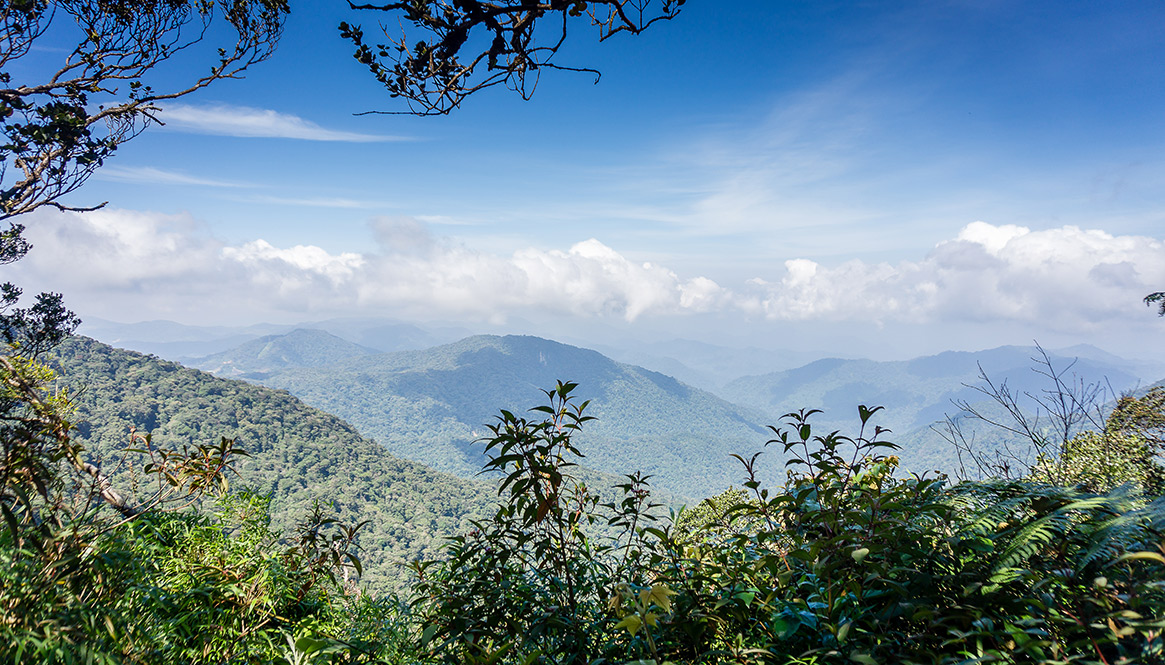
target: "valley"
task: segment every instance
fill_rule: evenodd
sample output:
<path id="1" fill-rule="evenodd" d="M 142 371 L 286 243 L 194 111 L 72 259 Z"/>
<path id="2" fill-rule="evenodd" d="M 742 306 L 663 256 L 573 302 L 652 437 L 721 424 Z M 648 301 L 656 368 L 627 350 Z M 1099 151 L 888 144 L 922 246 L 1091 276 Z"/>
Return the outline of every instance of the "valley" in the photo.
<path id="1" fill-rule="evenodd" d="M 226 378 L 236 378 L 288 391 L 311 406 L 335 414 L 394 454 L 464 478 L 475 478 L 484 459 L 474 443 L 501 408 L 518 411 L 537 405 L 556 380 L 575 381 L 595 420 L 587 425 L 581 438 L 588 467 L 616 477 L 637 469 L 653 475 L 656 487 L 693 501 L 741 481 L 741 466 L 730 454 L 750 455 L 760 450 L 783 415 L 804 408 L 821 409 L 813 421 L 820 430 L 850 431 L 857 425 L 856 405 L 884 406 L 875 423 L 891 431 L 905 470 L 956 474 L 959 462 L 953 448 L 932 426 L 959 415 L 958 401 L 990 408 L 982 387 L 981 373 L 1019 393 L 1039 396 L 1050 384 L 1037 370 L 1038 348 L 1010 346 L 974 352 L 951 352 L 899 361 L 829 358 L 806 360 L 805 354 L 724 347 L 681 340 L 650 345 L 629 341 L 623 346 L 598 345 L 606 353 L 532 336 L 467 335 L 448 343 L 434 343 L 467 332 L 446 326 L 425 327 L 386 320 L 345 320 L 286 326 L 253 326 L 247 329 L 203 329 L 159 322 L 126 326 L 99 321 L 94 331 L 115 340 L 136 336 L 138 348 L 163 348 L 182 339 L 233 346 L 197 358 L 171 353 L 172 359 Z M 1121 358 L 1088 345 L 1048 352 L 1055 368 L 1076 384 L 1099 384 L 1110 397 L 1152 385 L 1165 375 L 1165 365 L 1157 361 Z M 762 465 L 767 483 L 783 478 L 783 456 L 770 447 Z M 967 424 L 983 446 L 1006 434 L 975 423 Z M 616 361 L 612 356 L 641 359 L 651 367 Z M 673 376 L 692 376 L 700 388 Z M 769 372 L 732 375 L 751 368 Z"/>
<path id="2" fill-rule="evenodd" d="M 479 475 L 485 458 L 479 441 L 502 408 L 517 413 L 546 401 L 542 392 L 558 379 L 575 381 L 592 417 L 576 440 L 585 456 L 578 473 L 607 494 L 625 473 L 646 472 L 659 500 L 668 506 L 689 505 L 743 482 L 743 468 L 733 453 L 747 458 L 761 451 L 760 478 L 768 487 L 782 484 L 784 454 L 764 445 L 782 414 L 802 408 L 823 409 L 813 420 L 818 432 L 856 432 L 856 404 L 885 405 L 873 422 L 890 429 L 905 471 L 955 473 L 960 470 L 956 450 L 930 426 L 956 410 L 953 400 L 982 403 L 984 395 L 973 388 L 980 370 L 1020 391 L 1037 392 L 1044 387 L 1031 365 L 1035 348 L 1005 347 L 977 353 L 950 353 L 898 362 L 824 358 L 796 368 L 730 380 L 715 394 L 646 368 L 615 361 L 596 351 L 529 336 L 469 336 L 453 343 L 386 353 L 316 328 L 293 328 L 287 332 L 257 336 L 182 365 L 77 337 L 56 351 L 52 362 L 75 397 L 77 436 L 117 482 L 132 485 L 132 457 L 119 457 L 131 428 L 150 433 L 155 446 L 174 446 L 226 437 L 236 438 L 249 456 L 238 460 L 238 485 L 271 495 L 273 526 L 287 530 L 315 500 L 334 508 L 342 521 L 370 521 L 362 538 L 370 588 L 391 589 L 404 581 L 403 562 L 436 556 L 443 540 L 486 515 L 496 499 L 491 479 Z M 1051 357 L 1080 381 L 1103 381 L 1117 392 L 1145 385 L 1131 362 L 1084 348 L 1092 357 Z M 1007 434 L 971 423 L 979 445 L 988 446 Z"/>

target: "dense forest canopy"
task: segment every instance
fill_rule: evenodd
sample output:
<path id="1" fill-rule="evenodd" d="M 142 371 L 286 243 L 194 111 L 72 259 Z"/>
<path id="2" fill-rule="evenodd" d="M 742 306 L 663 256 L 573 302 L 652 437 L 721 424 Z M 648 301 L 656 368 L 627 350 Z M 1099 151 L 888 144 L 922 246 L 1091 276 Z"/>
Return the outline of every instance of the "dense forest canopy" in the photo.
<path id="1" fill-rule="evenodd" d="M 580 475 L 578 435 L 595 423 L 573 384 L 561 384 L 527 417 L 517 408 L 484 425 L 487 466 L 503 480 L 495 510 L 487 507 L 492 487 L 469 484 L 393 458 L 337 419 L 304 406 L 285 393 L 209 375 L 79 338 L 62 345 L 49 360 L 67 380 L 52 379 L 51 369 L 7 364 L 9 391 L 35 391 L 8 407 L 36 431 L 45 459 L 54 447 L 102 463 L 100 480 L 70 465 L 39 467 L 45 492 L 29 497 L 20 477 L 8 476 L 7 571 L 3 600 L 23 609 L 5 629 L 14 653 L 63 662 L 82 657 L 113 662 L 218 662 L 223 654 L 249 662 L 291 662 L 314 655 L 324 662 L 511 661 L 576 659 L 801 662 L 805 659 L 934 662 L 982 652 L 1023 660 L 1054 655 L 1098 662 L 1148 662 L 1163 649 L 1156 629 L 1165 564 L 1159 441 L 1162 390 L 1123 399 L 1103 430 L 1085 434 L 1058 461 L 1091 485 L 1058 488 L 1039 475 L 954 484 L 940 477 L 904 477 L 875 409 L 859 408 L 860 430 L 850 435 L 813 428 L 814 412 L 797 414 L 769 445 L 790 458 L 783 487 L 758 481 L 765 464 L 781 464 L 779 454 L 739 457 L 742 486 L 683 512 L 674 522 L 660 516 L 648 477 L 632 473 L 611 501 Z M 155 508 L 128 520 L 100 507 L 102 489 L 130 490 L 130 504 L 148 506 L 158 486 L 179 502 L 194 497 L 203 510 Z M 231 449 L 202 445 L 190 459 L 212 461 L 210 468 L 155 456 L 215 435 L 230 436 Z M 74 539 L 62 541 L 63 532 L 19 520 L 30 514 L 51 515 Z M 79 385 L 71 406 L 32 396 Z M 340 511 L 341 523 L 310 507 L 313 497 Z M 405 578 L 389 571 L 405 557 L 418 559 Z M 66 407 L 79 423 L 74 435 L 57 413 Z M 51 543 L 55 565 L 37 569 Z M 134 424 L 152 435 L 126 440 Z M 1089 465 L 1119 452 L 1127 461 Z M 86 623 L 97 612 L 111 624 Z M 251 592 L 230 591 L 243 579 Z M 9 429 L 6 442 L 26 440 Z"/>
<path id="2" fill-rule="evenodd" d="M 370 520 L 360 536 L 367 588 L 380 590 L 398 586 L 405 577 L 402 564 L 414 559 L 436 557 L 444 538 L 468 527 L 469 519 L 482 516 L 489 503 L 489 484 L 442 475 L 420 464 L 396 458 L 334 416 L 308 407 L 284 392 L 219 378 L 153 358 L 112 348 L 79 336 L 60 346 L 47 361 L 59 371 L 58 387 L 76 396 L 72 401 L 77 427 L 73 437 L 118 487 L 129 488 L 144 483 L 138 477 L 149 455 L 126 455 L 131 430 L 151 434 L 151 445 L 159 449 L 179 449 L 184 445 L 228 437 L 247 453 L 232 465 L 231 486 L 269 497 L 272 528 L 288 533 L 317 501 L 348 523 Z"/>

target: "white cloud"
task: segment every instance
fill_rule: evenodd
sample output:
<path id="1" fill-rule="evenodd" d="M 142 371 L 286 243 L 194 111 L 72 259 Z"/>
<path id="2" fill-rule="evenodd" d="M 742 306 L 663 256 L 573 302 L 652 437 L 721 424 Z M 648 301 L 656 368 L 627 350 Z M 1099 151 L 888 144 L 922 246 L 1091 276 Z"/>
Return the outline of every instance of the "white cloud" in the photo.
<path id="1" fill-rule="evenodd" d="M 33 268 L 50 275 L 55 273 L 83 289 L 97 291 L 138 290 L 147 285 L 182 279 L 213 267 L 223 244 L 211 236 L 206 226 L 186 215 L 172 215 L 112 209 L 103 209 L 83 214 L 40 211 L 28 219 L 26 234 L 35 247 L 27 258 L 13 266 L 18 269 Z"/>
<path id="2" fill-rule="evenodd" d="M 157 116 L 165 125 L 173 129 L 195 133 L 241 137 L 280 138 L 332 142 L 379 142 L 412 140 L 405 137 L 366 134 L 327 129 L 297 116 L 266 109 L 226 105 L 194 106 L 182 104 L 167 104 Z"/>
<path id="3" fill-rule="evenodd" d="M 1073 225 L 1036 232 L 1023 227 L 976 222 L 965 226 L 955 239 L 942 242 L 923 259 L 892 264 L 850 261 L 831 268 L 803 259 L 786 260 L 784 277 L 778 282 L 757 281 L 754 294 L 769 318 L 792 320 L 895 320 L 912 322 L 989 321 L 1023 322 L 1058 330 L 1109 325 L 1141 315 L 1140 297 L 1165 285 L 1165 241 L 1143 236 L 1116 236 L 1097 230 L 1083 230 Z"/>
<path id="4" fill-rule="evenodd" d="M 1116 326 L 1147 317 L 1140 300 L 1145 294 L 1165 287 L 1165 241 L 1149 237 L 1121 236 L 1071 226 L 1042 230 L 974 222 L 918 259 L 893 263 L 852 260 L 832 266 L 801 258 L 786 259 L 780 271 L 731 289 L 706 276 L 683 277 L 665 266 L 633 260 L 593 238 L 563 249 L 522 248 L 507 255 L 479 251 L 433 233 L 411 218 L 383 218 L 372 222 L 377 247 L 367 252 L 330 252 L 311 244 L 280 248 L 262 239 L 231 246 L 214 237 L 206 226 L 188 217 L 118 210 L 104 210 L 86 214 L 39 212 L 28 220 L 28 234 L 35 246 L 29 257 L 11 267 L 29 288 L 57 289 L 98 315 L 116 319 L 121 309 L 136 308 L 138 318 L 154 318 L 178 311 L 206 313 L 208 320 L 273 320 L 292 313 L 331 314 L 377 313 L 486 320 L 540 314 L 633 321 L 652 316 L 703 312 L 757 315 L 777 321 L 876 323 L 1019 324 L 1038 330 L 1068 331 Z"/>
<path id="5" fill-rule="evenodd" d="M 97 179 L 139 183 L 171 185 L 187 185 L 232 188 L 251 186 L 249 184 L 203 178 L 186 174 L 149 167 L 139 167 L 112 165 L 106 165 L 96 172 Z"/>
<path id="6" fill-rule="evenodd" d="M 343 209 L 357 209 L 381 207 L 385 205 L 384 203 L 342 198 L 326 198 L 322 197 L 308 198 L 282 197 L 266 195 L 247 197 L 246 201 L 262 204 L 282 205 L 300 207 L 338 208 Z"/>
<path id="7" fill-rule="evenodd" d="M 1028 228 L 1012 225 L 994 226 L 981 221 L 976 221 L 963 228 L 957 236 L 956 240 L 980 245 L 992 255 L 997 255 L 1006 248 L 1010 242 L 1030 233 Z"/>
<path id="8" fill-rule="evenodd" d="M 380 219 L 372 225 L 380 247 L 367 253 L 332 253 L 311 244 L 282 248 L 260 239 L 233 246 L 214 238 L 207 227 L 186 217 L 118 210 L 106 210 L 85 214 L 46 211 L 29 220 L 29 236 L 36 247 L 29 257 L 15 266 L 31 287 L 62 291 L 111 317 L 130 303 L 138 309 L 164 313 L 180 308 L 205 312 L 216 321 L 226 315 L 264 318 L 283 312 L 333 313 L 378 310 L 497 319 L 529 310 L 587 317 L 615 317 L 630 321 L 649 314 L 707 310 L 724 291 L 708 278 L 684 280 L 662 266 L 632 261 L 593 238 L 576 244 L 565 251 L 525 248 L 506 256 L 484 253 L 431 235 L 424 226 L 412 219 Z"/>
<path id="9" fill-rule="evenodd" d="M 224 247 L 221 252 L 222 259 L 247 267 L 260 278 L 300 274 L 320 277 L 335 283 L 350 281 L 366 261 L 361 255 L 354 253 L 330 254 L 320 247 L 300 245 L 285 249 L 277 248 L 261 239 L 236 247 Z"/>
<path id="10" fill-rule="evenodd" d="M 378 229 L 384 252 L 370 256 L 366 278 L 359 288 L 359 301 L 363 306 L 425 308 L 451 312 L 470 312 L 489 319 L 529 309 L 583 316 L 615 316 L 631 321 L 647 313 L 673 313 L 688 309 L 684 301 L 685 284 L 672 272 L 663 267 L 631 261 L 594 239 L 579 242 L 566 251 L 525 248 L 507 257 L 481 253 L 428 236 L 419 227 L 396 224 L 390 230 Z"/>

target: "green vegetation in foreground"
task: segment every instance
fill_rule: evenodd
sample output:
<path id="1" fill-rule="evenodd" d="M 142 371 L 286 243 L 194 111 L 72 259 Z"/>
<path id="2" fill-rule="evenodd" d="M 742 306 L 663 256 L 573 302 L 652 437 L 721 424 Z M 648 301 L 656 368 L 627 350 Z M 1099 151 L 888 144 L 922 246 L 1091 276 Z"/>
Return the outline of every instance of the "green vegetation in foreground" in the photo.
<path id="1" fill-rule="evenodd" d="M 360 436 L 351 426 L 336 417 L 307 406 L 285 392 L 221 378 L 142 354 L 116 349 L 86 338 L 74 336 L 55 350 L 49 360 L 61 376 L 55 385 L 70 391 L 75 429 L 72 439 L 85 447 L 87 457 L 98 464 L 118 488 L 132 488 L 148 456 L 122 454 L 129 445 L 130 430 L 150 434 L 153 447 L 167 450 L 228 437 L 249 454 L 234 463 L 231 483 L 270 497 L 269 510 L 274 531 L 289 533 L 317 500 L 334 511 L 340 520 L 350 523 L 368 521 L 359 538 L 367 585 L 379 590 L 400 586 L 408 576 L 402 565 L 416 558 L 436 558 L 445 538 L 468 528 L 470 518 L 484 516 L 490 504 L 491 483 L 458 478 L 391 455 L 381 446 Z"/>
<path id="2" fill-rule="evenodd" d="M 624 502 L 602 507 L 568 476 L 575 451 L 571 438 L 587 419 L 571 398 L 573 384 L 559 385 L 534 421 L 505 413 L 489 444 L 492 467 L 505 470 L 509 484 L 494 518 L 454 542 L 446 560 L 421 567 L 411 604 L 420 638 L 418 656 L 448 662 L 621 662 L 638 659 L 683 662 L 866 663 L 1068 662 L 1109 663 L 1165 663 L 1161 631 L 1165 621 L 1165 500 L 1146 492 L 1162 470 L 1151 458 L 1159 449 L 1143 447 L 1126 459 L 1142 461 L 1144 474 L 1111 468 L 1096 493 L 1023 479 L 949 484 L 944 478 L 894 477 L 898 460 L 872 420 L 877 409 L 858 408 L 862 427 L 856 436 L 814 433 L 811 411 L 791 414 L 770 444 L 790 455 L 786 487 L 767 489 L 755 477 L 763 457 L 741 458 L 747 477 L 745 484 L 678 516 L 673 526 L 645 520 L 646 485 L 640 477 L 629 477 Z M 1122 414 L 1136 413 L 1138 405 L 1161 403 L 1161 394 L 1125 403 L 1101 436 L 1150 439 L 1149 418 L 1122 427 Z M 624 527 L 613 542 L 593 542 L 577 525 L 601 519 Z"/>
<path id="3" fill-rule="evenodd" d="M 109 499 L 110 484 L 89 467 L 62 414 L 67 405 L 45 387 L 52 375 L 43 367 L 10 355 L 0 364 L 5 452 L 0 498 L 3 506 L 0 659 L 29 662 L 164 663 L 585 663 L 598 662 L 947 663 L 1165 663 L 1165 499 L 1151 494 L 1161 469 L 1152 458 L 1159 446 L 1161 394 L 1126 401 L 1082 448 L 1107 453 L 1106 437 L 1120 437 L 1115 452 L 1139 463 L 1089 468 L 1088 475 L 1112 474 L 1091 491 L 1020 479 L 951 484 L 942 478 L 896 477 L 894 447 L 872 423 L 877 409 L 858 408 L 862 428 L 855 436 L 816 433 L 810 411 L 790 415 L 769 446 L 789 456 L 785 487 L 769 488 L 756 478 L 766 455 L 743 456 L 744 484 L 668 521 L 654 519 L 647 477 L 628 475 L 621 500 L 606 503 L 574 477 L 577 435 L 593 420 L 571 384 L 558 384 L 528 416 L 505 411 L 488 427 L 487 468 L 503 477 L 497 509 L 450 540 L 440 557 L 413 564 L 414 579 L 398 598 L 363 594 L 349 581 L 359 572 L 354 541 L 368 525 L 343 526 L 316 509 L 281 538 L 268 525 L 268 499 L 223 483 L 237 450 L 232 439 L 155 457 L 141 472 L 156 488 L 125 504 Z M 1041 469 L 1063 477 L 1074 458 L 1069 454 Z M 593 536 L 592 525 L 606 525 L 608 535 Z M 207 511 L 183 506 L 201 498 Z"/>

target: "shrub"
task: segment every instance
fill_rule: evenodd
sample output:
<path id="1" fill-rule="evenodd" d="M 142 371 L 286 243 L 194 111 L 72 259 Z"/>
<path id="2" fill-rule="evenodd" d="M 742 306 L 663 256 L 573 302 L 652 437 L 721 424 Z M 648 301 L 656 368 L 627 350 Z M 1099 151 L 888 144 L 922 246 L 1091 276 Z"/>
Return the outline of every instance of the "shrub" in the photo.
<path id="1" fill-rule="evenodd" d="M 580 454 L 570 439 L 589 418 L 571 400 L 572 384 L 558 384 L 532 421 L 504 411 L 486 443 L 490 469 L 501 473 L 501 499 L 494 518 L 450 542 L 445 561 L 418 564 L 413 601 L 423 648 L 434 658 L 451 662 L 619 662 L 628 661 L 824 663 L 1161 662 L 1165 601 L 1165 500 L 1147 501 L 1127 485 L 1101 495 L 1019 479 L 951 484 L 943 477 L 900 476 L 886 431 L 870 424 L 878 408 L 859 407 L 858 435 L 815 434 L 811 410 L 788 415 L 772 442 L 790 456 L 785 486 L 765 489 L 756 478 L 760 455 L 744 460 L 744 490 L 730 490 L 674 517 L 672 526 L 650 524 L 647 479 L 629 475 L 621 504 L 604 504 L 569 473 Z M 593 526 L 605 523 L 618 528 L 610 538 L 595 537 Z"/>
<path id="2" fill-rule="evenodd" d="M 0 355 L 0 509 L 4 522 L 0 538 L 0 662 L 75 663 L 247 663 L 318 662 L 353 662 L 381 649 L 383 631 L 355 628 L 349 607 L 361 605 L 338 583 L 337 574 L 360 566 L 352 553 L 357 527 L 342 527 L 316 507 L 288 545 L 269 529 L 267 498 L 247 492 L 228 492 L 226 480 L 232 456 L 243 453 L 232 440 L 175 451 L 153 449 L 147 436 L 133 439 L 148 448 L 152 460 L 145 469 L 152 489 L 140 504 L 117 492 L 97 467 L 83 461 L 84 449 L 71 439 L 67 397 L 44 388 L 53 375 L 43 366 L 14 355 Z M 209 514 L 195 510 L 193 504 L 205 498 L 215 507 Z"/>
<path id="3" fill-rule="evenodd" d="M 417 564 L 412 606 L 423 624 L 422 643 L 432 656 L 450 662 L 584 662 L 626 653 L 628 639 L 612 640 L 618 618 L 606 605 L 617 584 L 642 584 L 640 561 L 652 529 L 646 478 L 629 475 L 621 503 L 601 505 L 599 496 L 570 473 L 581 455 L 570 439 L 590 417 L 583 414 L 588 403 L 573 402 L 574 383 L 560 383 L 545 392 L 549 403 L 531 410 L 545 417 L 531 420 L 503 410 L 498 422 L 489 426 L 492 436 L 486 440 L 487 471 L 500 473 L 500 502 L 492 519 L 475 522 L 472 532 L 451 539 L 443 561 Z M 616 529 L 613 537 L 596 536 L 600 526 Z"/>

